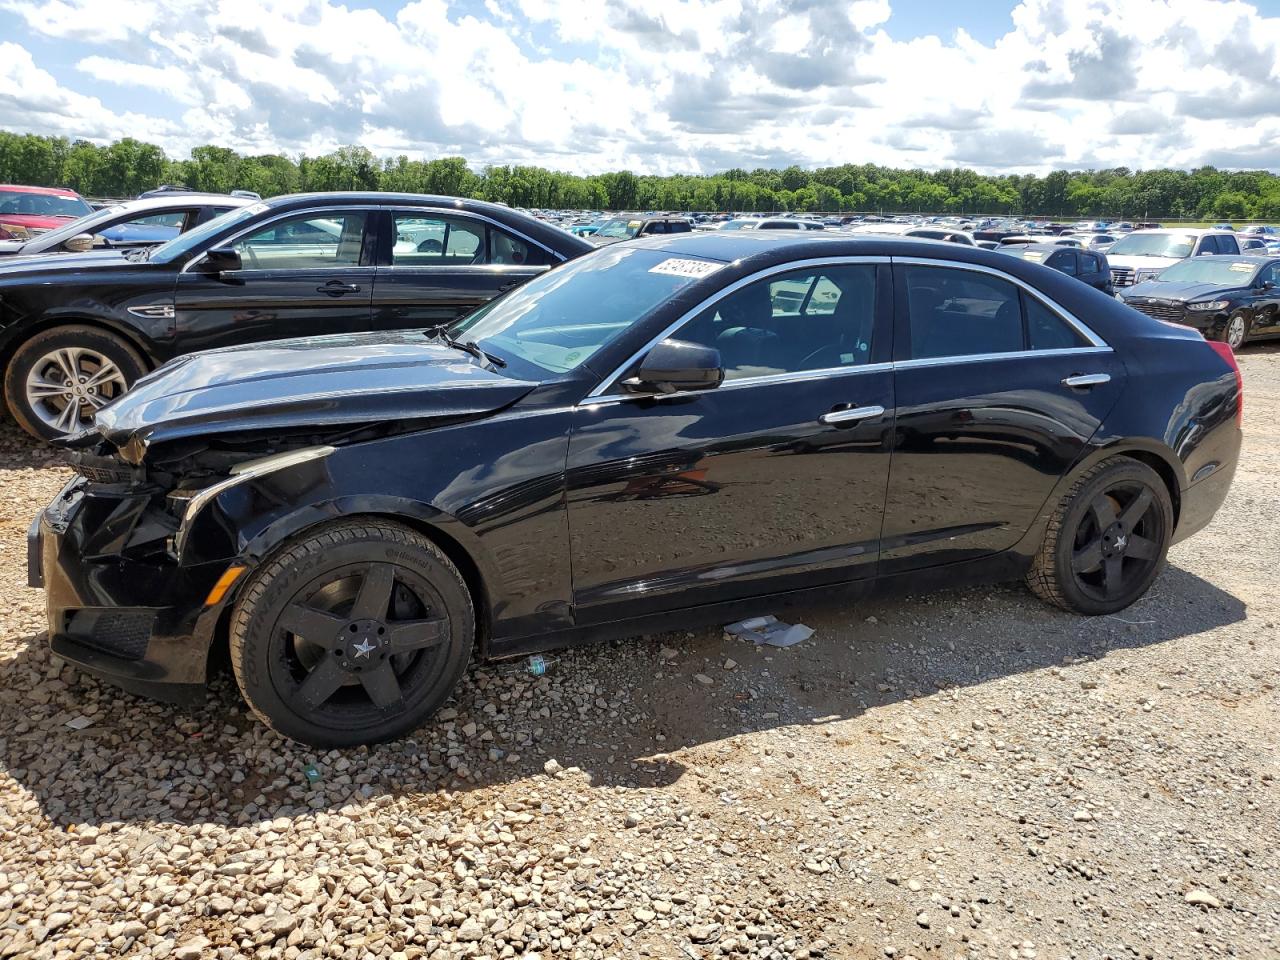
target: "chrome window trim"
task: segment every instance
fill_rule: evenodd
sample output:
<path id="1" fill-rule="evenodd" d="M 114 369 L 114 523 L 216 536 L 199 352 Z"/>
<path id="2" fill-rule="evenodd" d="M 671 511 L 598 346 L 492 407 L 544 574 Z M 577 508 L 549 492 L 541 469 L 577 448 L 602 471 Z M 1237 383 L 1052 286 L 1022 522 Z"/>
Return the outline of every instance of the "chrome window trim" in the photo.
<path id="1" fill-rule="evenodd" d="M 335 204 L 303 210 L 296 209 L 285 211 L 257 222 L 219 242 L 218 247 L 232 244 L 250 233 L 266 227 L 280 220 L 297 216 L 321 216 L 325 213 L 357 211 L 376 211 L 383 208 L 372 204 Z M 206 247 L 186 262 L 178 273 L 183 274 L 202 259 L 212 247 Z M 329 267 L 304 268 L 309 272 L 313 270 L 349 270 L 363 267 L 358 264 Z M 262 273 L 270 270 L 245 268 L 235 273 Z"/>
<path id="2" fill-rule="evenodd" d="M 465 211 L 442 210 L 438 208 L 430 207 L 417 208 L 391 205 L 385 205 L 379 208 L 391 212 L 393 216 L 397 213 L 415 214 L 421 216 L 424 209 L 439 213 L 443 216 L 451 216 L 480 221 L 505 232 L 513 235 L 543 250 L 560 263 L 564 263 L 566 258 L 539 241 L 509 226 L 482 214 Z"/>
<path id="3" fill-rule="evenodd" d="M 612 394 L 586 398 L 577 407 L 590 407 L 629 400 L 662 400 L 713 393 L 745 387 L 778 383 L 795 382 L 832 378 L 836 376 L 875 372 L 883 372 L 893 369 L 894 363 L 886 361 L 875 363 L 747 377 L 724 381 L 718 387 L 705 390 L 679 391 L 668 393 L 636 393 Z"/>
<path id="4" fill-rule="evenodd" d="M 1043 357 L 1113 353 L 1112 347 L 1105 346 L 1090 346 L 1016 351 L 939 357 L 935 358 L 917 358 L 901 361 L 896 361 L 893 365 L 895 369 L 907 369 L 1011 359 L 1029 359 Z"/>
<path id="5" fill-rule="evenodd" d="M 705 310 L 743 287 L 762 279 L 782 273 L 814 267 L 856 264 L 890 264 L 891 258 L 887 256 L 833 256 L 794 261 L 765 268 L 738 280 L 717 291 L 683 314 L 631 355 L 598 383 L 587 395 L 580 405 L 604 395 L 606 388 L 612 386 L 623 373 L 654 346 Z M 730 383 L 740 383 L 748 380 L 759 381 L 768 378 L 744 378 L 738 381 L 726 381 L 719 389 Z M 843 371 L 854 369 L 867 369 L 863 367 L 837 368 Z M 812 375 L 813 371 L 797 371 L 807 376 Z M 790 373 L 776 376 L 791 376 Z"/>
<path id="6" fill-rule="evenodd" d="M 893 257 L 893 264 L 899 264 L 954 269 L 987 274 L 1012 283 L 1054 313 L 1088 341 L 1092 347 L 1106 347 L 1107 343 L 1082 321 L 1069 311 L 1020 279 L 1001 270 L 983 265 L 916 257 Z M 1025 353 L 1044 353 L 1048 351 L 1025 351 Z M 1061 348 L 1065 349 L 1082 349 L 1080 348 Z"/>
<path id="7" fill-rule="evenodd" d="M 437 265 L 426 265 L 391 264 L 387 265 L 378 265 L 377 269 L 381 271 L 400 272 L 418 271 L 433 272 L 454 272 L 458 270 L 471 270 L 500 275 L 526 271 L 536 271 L 530 278 L 553 268 L 548 265 L 533 266 L 510 264 L 470 264 L 457 266 Z"/>
<path id="8" fill-rule="evenodd" d="M 1008 281 L 1032 296 L 1090 342 L 1087 346 L 922 358 L 740 378 L 723 382 L 715 391 L 749 386 L 827 378 L 844 374 L 1044 357 L 1114 353 L 1112 347 L 1072 313 L 1023 281 L 998 269 L 983 265 L 918 257 L 845 256 L 812 259 L 776 265 L 742 278 L 717 292 L 686 312 L 635 352 L 604 379 L 575 406 L 582 408 L 633 400 L 651 400 L 695 396 L 709 391 L 679 391 L 669 394 L 605 393 L 606 387 L 614 386 L 618 378 L 657 343 L 666 338 L 710 306 L 748 284 L 778 274 L 804 268 L 862 263 L 898 263 L 927 266 L 938 266 L 984 273 Z"/>

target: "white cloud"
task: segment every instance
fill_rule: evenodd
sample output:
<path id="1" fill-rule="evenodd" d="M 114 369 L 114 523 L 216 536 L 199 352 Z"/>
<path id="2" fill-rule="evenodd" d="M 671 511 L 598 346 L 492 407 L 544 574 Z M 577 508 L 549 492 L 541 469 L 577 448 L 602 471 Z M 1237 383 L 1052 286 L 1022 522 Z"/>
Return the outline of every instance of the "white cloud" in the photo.
<path id="1" fill-rule="evenodd" d="M 1263 147 L 1280 137 L 1280 20 L 1241 0 L 1024 0 L 1013 10 L 1008 32 L 989 45 L 958 29 L 951 37 L 890 35 L 892 0 L 490 0 L 481 5 L 435 0 L 407 0 L 393 16 L 331 0 L 224 0 L 208 5 L 172 0 L 0 0 L 0 31 L 77 44 L 76 74 L 58 79 L 31 60 L 34 41 L 0 43 L 0 127 L 105 139 L 128 134 L 154 140 L 176 155 L 207 141 L 247 151 L 321 151 L 355 141 L 387 155 L 460 153 L 477 163 L 531 162 L 584 173 L 624 167 L 650 172 L 706 171 L 732 165 L 863 162 L 937 167 L 964 164 L 989 169 L 1043 169 L 1060 165 L 1191 166 L 1211 159 L 1280 164 Z M 156 114 L 181 115 L 181 123 L 112 108 L 113 96 L 130 86 L 168 104 Z"/>

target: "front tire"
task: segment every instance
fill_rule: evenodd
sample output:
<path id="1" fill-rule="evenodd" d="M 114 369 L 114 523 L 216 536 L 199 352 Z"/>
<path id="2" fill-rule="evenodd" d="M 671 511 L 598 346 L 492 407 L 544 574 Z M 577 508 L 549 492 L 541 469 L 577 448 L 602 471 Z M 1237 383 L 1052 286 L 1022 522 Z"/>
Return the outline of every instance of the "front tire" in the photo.
<path id="1" fill-rule="evenodd" d="M 54 328 L 37 333 L 18 347 L 5 372 L 4 391 L 9 411 L 22 429 L 36 438 L 48 440 L 83 429 L 91 424 L 94 412 L 125 393 L 145 371 L 145 364 L 136 351 L 118 335 L 93 327 L 76 325 Z"/>
<path id="2" fill-rule="evenodd" d="M 1229 345 L 1233 351 L 1238 351 L 1247 343 L 1251 327 L 1251 321 L 1244 311 L 1236 311 L 1230 315 L 1217 338 Z"/>
<path id="3" fill-rule="evenodd" d="M 1174 526 L 1171 498 L 1162 478 L 1147 465 L 1124 457 L 1115 457 L 1097 464 L 1078 479 L 1051 518 L 1045 538 L 1026 580 L 1031 590 L 1044 601 L 1069 611 L 1087 615 L 1109 615 L 1130 606 L 1150 588 L 1163 566 Z"/>
<path id="4" fill-rule="evenodd" d="M 416 728 L 446 700 L 466 670 L 475 635 L 475 617 L 470 592 L 455 565 L 428 539 L 397 523 L 373 519 L 337 522 L 292 543 L 265 561 L 247 583 L 232 618 L 230 643 L 233 672 L 248 706 L 269 726 L 289 738 L 320 748 L 346 747 L 395 739 Z"/>

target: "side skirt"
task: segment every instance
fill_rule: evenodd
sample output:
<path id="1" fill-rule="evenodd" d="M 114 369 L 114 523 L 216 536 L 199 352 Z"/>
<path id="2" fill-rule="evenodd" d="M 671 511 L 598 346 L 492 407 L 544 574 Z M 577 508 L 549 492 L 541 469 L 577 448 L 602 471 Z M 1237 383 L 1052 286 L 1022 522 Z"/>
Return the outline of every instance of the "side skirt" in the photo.
<path id="1" fill-rule="evenodd" d="M 798 606 L 829 606 L 845 604 L 873 596 L 888 596 L 1020 579 L 1030 567 L 1031 557 L 1015 548 L 992 556 L 908 572 L 876 580 L 869 579 L 703 605 L 565 630 L 490 642 L 487 659 L 498 660 L 552 650 L 681 629 L 691 629 L 732 622 L 749 617 L 772 613 Z"/>

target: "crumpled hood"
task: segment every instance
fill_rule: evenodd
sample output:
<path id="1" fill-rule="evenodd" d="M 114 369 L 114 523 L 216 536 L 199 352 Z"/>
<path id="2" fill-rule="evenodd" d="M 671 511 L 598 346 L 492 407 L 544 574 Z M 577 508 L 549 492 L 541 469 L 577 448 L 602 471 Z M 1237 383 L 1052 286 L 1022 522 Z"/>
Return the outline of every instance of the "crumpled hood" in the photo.
<path id="1" fill-rule="evenodd" d="M 1206 299 L 1226 299 L 1243 292 L 1240 288 L 1200 281 L 1167 282 L 1156 279 L 1144 281 L 1131 287 L 1126 291 L 1125 296 L 1131 298 L 1135 297 L 1173 300 L 1185 302 Z"/>
<path id="2" fill-rule="evenodd" d="M 430 339 L 418 331 L 396 331 L 274 341 L 192 354 L 174 360 L 138 381 L 130 392 L 96 414 L 96 430 L 136 462 L 147 445 L 174 439 L 231 432 L 365 424 L 480 415 L 509 406 L 537 385 L 491 372 L 461 351 Z"/>

